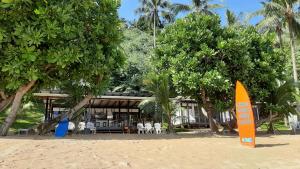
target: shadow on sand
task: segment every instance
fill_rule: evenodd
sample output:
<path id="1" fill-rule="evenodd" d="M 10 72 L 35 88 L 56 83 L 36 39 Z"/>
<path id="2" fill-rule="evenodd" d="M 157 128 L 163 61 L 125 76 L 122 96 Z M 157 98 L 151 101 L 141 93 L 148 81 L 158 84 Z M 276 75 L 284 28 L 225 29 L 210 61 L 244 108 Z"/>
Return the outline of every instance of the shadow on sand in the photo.
<path id="1" fill-rule="evenodd" d="M 256 148 L 266 148 L 271 147 L 284 146 L 289 145 L 289 143 L 284 143 L 280 144 L 256 144 Z"/>
<path id="2" fill-rule="evenodd" d="M 153 134 L 143 134 L 139 135 L 137 134 L 107 133 L 87 134 L 70 134 L 65 137 L 61 138 L 56 138 L 53 133 L 51 134 L 46 135 L 42 136 L 38 135 L 29 135 L 27 136 L 23 135 L 17 136 L 19 135 L 14 135 L 3 137 L 0 136 L 0 139 L 4 139 L 37 140 L 53 140 L 62 139 L 85 140 L 163 140 L 182 139 L 213 138 L 224 138 L 222 139 L 230 138 L 234 138 L 238 139 L 239 138 L 238 134 L 222 133 L 224 134 L 215 134 L 211 132 L 208 130 L 199 130 L 195 132 L 183 132 L 175 134 L 163 134 L 159 135 Z M 268 147 L 283 146 L 288 144 L 257 144 L 257 147 Z M 272 138 L 274 138 L 274 135 L 259 133 L 257 133 L 257 137 Z"/>
<path id="3" fill-rule="evenodd" d="M 29 136 L 21 135 L 20 136 L 16 135 L 1 137 L 0 135 L 0 139 L 14 139 L 35 140 L 49 140 L 64 139 L 85 140 L 162 140 L 183 139 L 204 138 L 238 138 L 238 136 L 234 135 L 219 135 L 208 132 L 206 133 L 197 133 L 189 134 L 185 133 L 181 134 L 163 134 L 159 135 L 153 134 L 140 134 L 142 135 L 134 134 L 128 134 L 110 133 L 90 134 L 76 134 L 68 135 L 65 137 L 61 138 L 57 138 L 53 135 L 47 135 L 43 136 L 35 135 L 27 135 Z"/>

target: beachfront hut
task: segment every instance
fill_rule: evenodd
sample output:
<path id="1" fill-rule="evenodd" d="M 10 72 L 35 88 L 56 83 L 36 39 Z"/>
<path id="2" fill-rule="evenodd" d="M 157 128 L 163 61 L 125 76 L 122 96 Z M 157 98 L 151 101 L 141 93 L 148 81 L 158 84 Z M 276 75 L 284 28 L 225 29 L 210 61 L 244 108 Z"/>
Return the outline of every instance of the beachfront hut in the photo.
<path id="1" fill-rule="evenodd" d="M 90 100 L 89 104 L 84 107 L 84 111 L 82 115 L 82 120 L 86 122 L 93 122 L 96 126 L 97 131 L 108 132 L 119 132 L 123 131 L 125 125 L 128 129 L 134 129 L 137 123 L 141 118 L 141 112 L 138 106 L 142 100 L 151 98 L 149 95 L 117 93 L 107 93 L 104 95 L 95 97 Z M 50 121 L 58 115 L 64 112 L 69 110 L 69 106 L 65 105 L 62 100 L 66 100 L 67 97 L 70 97 L 66 94 L 61 94 L 46 92 L 48 93 L 36 93 L 33 95 L 43 100 L 45 104 L 45 121 Z"/>
<path id="2" fill-rule="evenodd" d="M 137 122 L 144 122 L 143 114 L 138 105 L 144 100 L 154 99 L 150 94 L 125 93 L 115 92 L 109 92 L 101 96 L 97 96 L 91 99 L 88 105 L 84 106 L 84 111 L 81 115 L 80 120 L 86 122 L 94 122 L 97 132 L 124 132 L 124 127 L 128 133 L 136 131 Z M 197 102 L 193 99 L 182 97 L 181 96 L 172 99 L 176 106 L 175 116 L 173 118 L 173 125 L 188 128 L 194 128 L 209 127 L 208 119 L 206 117 L 206 111 L 202 107 L 198 106 Z M 45 104 L 45 115 L 44 121 L 50 121 L 58 115 L 69 110 L 69 105 L 64 104 L 64 100 L 70 96 L 66 94 L 46 92 L 36 93 L 33 95 L 43 100 Z M 225 125 L 234 118 L 228 111 L 227 112 L 215 113 L 215 119 L 220 123 Z M 253 107 L 256 120 L 259 120 L 259 112 L 257 106 Z"/>

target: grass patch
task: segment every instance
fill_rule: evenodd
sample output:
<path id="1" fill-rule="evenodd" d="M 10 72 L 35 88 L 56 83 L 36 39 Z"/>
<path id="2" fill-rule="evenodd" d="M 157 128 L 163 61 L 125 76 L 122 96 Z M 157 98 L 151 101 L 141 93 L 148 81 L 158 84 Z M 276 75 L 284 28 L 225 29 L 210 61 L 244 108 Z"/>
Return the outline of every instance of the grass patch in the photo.
<path id="1" fill-rule="evenodd" d="M 274 123 L 273 122 L 274 129 L 276 129 L 280 131 L 284 131 L 289 130 L 289 127 L 286 127 L 284 123 L 284 121 L 279 121 Z M 269 124 L 267 123 L 265 123 L 260 126 L 260 127 L 262 131 L 267 131 Z"/>
<path id="2" fill-rule="evenodd" d="M 25 128 L 25 129 L 30 128 L 37 125 L 38 124 L 40 124 L 44 115 L 43 112 L 43 105 L 42 107 L 41 103 L 36 103 L 31 102 L 24 104 L 24 105 L 18 114 L 16 120 L 13 124 L 10 129 L 11 132 L 16 132 L 18 129 Z M 4 112 L 0 112 L 0 125 L 2 124 L 7 116 L 9 109 Z"/>
<path id="3" fill-rule="evenodd" d="M 188 132 L 189 130 L 185 128 L 175 128 L 175 130 L 174 128 L 175 132 Z"/>

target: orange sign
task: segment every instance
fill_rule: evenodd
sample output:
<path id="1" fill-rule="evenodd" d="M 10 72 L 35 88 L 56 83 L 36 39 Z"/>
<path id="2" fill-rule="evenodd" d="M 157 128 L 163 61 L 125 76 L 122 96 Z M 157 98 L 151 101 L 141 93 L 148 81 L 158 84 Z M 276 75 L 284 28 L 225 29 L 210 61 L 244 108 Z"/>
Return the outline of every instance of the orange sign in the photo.
<path id="1" fill-rule="evenodd" d="M 242 84 L 241 82 L 237 81 L 236 86 L 236 111 L 237 121 L 240 139 L 241 144 L 253 147 L 255 147 L 255 125 L 254 116 L 250 100 L 247 92 L 245 88 Z"/>

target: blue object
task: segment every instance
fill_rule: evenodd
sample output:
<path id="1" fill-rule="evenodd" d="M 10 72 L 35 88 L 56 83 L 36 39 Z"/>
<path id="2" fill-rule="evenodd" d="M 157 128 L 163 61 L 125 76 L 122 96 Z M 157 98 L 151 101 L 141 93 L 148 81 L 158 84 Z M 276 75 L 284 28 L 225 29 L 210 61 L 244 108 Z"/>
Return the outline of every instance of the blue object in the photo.
<path id="1" fill-rule="evenodd" d="M 66 135 L 68 131 L 68 126 L 69 122 L 67 118 L 63 119 L 63 120 L 59 122 L 58 126 L 55 131 L 55 137 L 62 137 L 66 136 Z"/>

